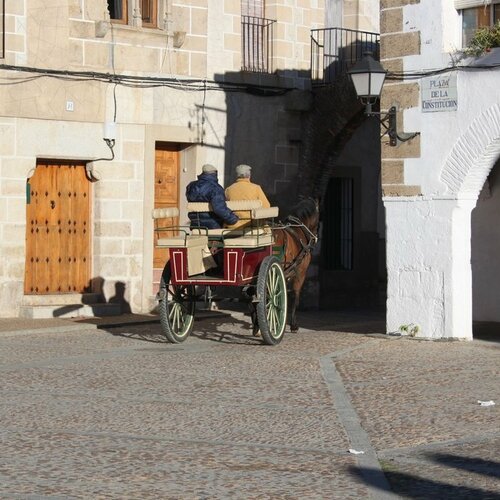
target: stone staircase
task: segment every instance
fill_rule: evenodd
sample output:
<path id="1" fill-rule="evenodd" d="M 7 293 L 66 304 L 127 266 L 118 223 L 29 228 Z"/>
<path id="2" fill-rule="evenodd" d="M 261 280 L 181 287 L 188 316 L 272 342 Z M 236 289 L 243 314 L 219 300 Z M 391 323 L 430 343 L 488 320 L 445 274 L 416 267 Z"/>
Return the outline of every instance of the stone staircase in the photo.
<path id="1" fill-rule="evenodd" d="M 107 303 L 102 301 L 102 295 L 94 293 L 85 293 L 83 294 L 36 295 L 24 295 L 23 302 L 19 314 L 19 318 L 37 319 L 60 318 L 91 317 L 116 316 L 122 314 L 122 308 L 120 303 Z"/>

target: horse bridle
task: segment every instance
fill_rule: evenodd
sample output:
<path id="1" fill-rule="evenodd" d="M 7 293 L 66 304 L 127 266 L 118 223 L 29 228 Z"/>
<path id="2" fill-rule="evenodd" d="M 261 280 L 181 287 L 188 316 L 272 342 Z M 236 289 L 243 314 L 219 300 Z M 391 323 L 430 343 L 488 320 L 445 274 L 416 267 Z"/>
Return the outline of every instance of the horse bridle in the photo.
<path id="1" fill-rule="evenodd" d="M 308 250 L 311 251 L 312 249 L 316 244 L 318 240 L 318 236 L 311 231 L 301 220 L 294 216 L 288 216 L 286 221 L 290 221 L 292 222 L 296 225 L 301 227 L 301 229 L 307 233 L 308 233 L 309 237 L 310 237 L 308 242 L 307 245 Z M 292 226 L 287 226 L 290 227 Z"/>
<path id="2" fill-rule="evenodd" d="M 301 220 L 293 216 L 288 216 L 285 222 L 290 222 L 294 224 L 288 224 L 283 227 L 284 231 L 292 236 L 295 240 L 299 242 L 301 246 L 301 251 L 288 267 L 284 268 L 285 275 L 288 279 L 295 269 L 309 253 L 311 253 L 318 240 L 318 236 L 313 233 Z M 297 227 L 301 229 L 305 235 L 309 237 L 307 244 L 304 244 L 303 240 L 291 229 Z"/>

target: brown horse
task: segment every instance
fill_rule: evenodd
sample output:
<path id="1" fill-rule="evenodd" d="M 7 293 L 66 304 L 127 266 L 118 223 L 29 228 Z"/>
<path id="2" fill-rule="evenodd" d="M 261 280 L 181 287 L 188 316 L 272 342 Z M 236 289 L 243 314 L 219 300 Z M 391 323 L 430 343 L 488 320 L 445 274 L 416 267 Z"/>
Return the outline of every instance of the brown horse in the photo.
<path id="1" fill-rule="evenodd" d="M 299 303 L 301 290 L 305 281 L 307 270 L 311 261 L 311 253 L 318 239 L 319 217 L 319 204 L 317 199 L 309 198 L 304 198 L 294 207 L 282 225 L 272 228 L 275 241 L 275 245 L 283 248 L 283 258 L 282 262 L 288 288 L 290 308 L 290 328 L 292 332 L 297 332 L 296 310 Z"/>

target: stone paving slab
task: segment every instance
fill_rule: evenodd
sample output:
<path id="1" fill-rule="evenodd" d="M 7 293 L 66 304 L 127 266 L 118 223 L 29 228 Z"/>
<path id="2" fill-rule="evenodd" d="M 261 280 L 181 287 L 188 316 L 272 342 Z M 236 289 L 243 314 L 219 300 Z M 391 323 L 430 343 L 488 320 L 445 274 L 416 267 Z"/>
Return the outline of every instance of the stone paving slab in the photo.
<path id="1" fill-rule="evenodd" d="M 319 314 L 302 312 L 300 333 L 286 335 L 280 346 L 266 346 L 251 335 L 249 317 L 240 310 L 213 311 L 197 320 L 192 337 L 182 345 L 166 344 L 156 319 L 120 321 L 96 320 L 90 323 L 66 320 L 56 328 L 32 330 L 26 335 L 0 335 L 0 450 L 0 498 L 274 498 L 424 498 L 499 498 L 498 469 L 500 452 L 499 387 L 500 351 L 498 342 L 422 342 L 383 335 L 383 320 L 376 312 Z M 354 443 L 366 445 L 363 456 L 347 453 Z M 477 399 L 496 399 L 496 407 L 479 407 Z M 65 330 L 64 324 L 80 328 Z M 396 495 L 386 491 L 390 484 Z"/>
<path id="2" fill-rule="evenodd" d="M 66 498 L 118 498 L 123 499 L 154 498 L 365 498 L 368 493 L 366 486 L 348 471 L 355 463 L 355 458 L 346 454 L 295 451 L 287 449 L 260 448 L 255 446 L 239 447 L 229 444 L 172 441 L 162 436 L 141 439 L 136 436 L 121 434 L 46 432 L 21 432 L 14 434 L 10 431 L 0 433 L 4 453 L 17 457 L 16 463 L 1 467 L 0 478 L 5 487 L 0 498 L 7 498 L 22 494 L 50 496 L 55 495 Z"/>

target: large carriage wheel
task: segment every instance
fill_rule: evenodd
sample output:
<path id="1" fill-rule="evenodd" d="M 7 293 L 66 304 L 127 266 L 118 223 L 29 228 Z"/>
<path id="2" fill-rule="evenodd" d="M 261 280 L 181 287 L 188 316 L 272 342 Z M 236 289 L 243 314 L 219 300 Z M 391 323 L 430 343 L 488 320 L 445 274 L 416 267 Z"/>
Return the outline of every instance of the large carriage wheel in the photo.
<path id="1" fill-rule="evenodd" d="M 195 293 L 194 286 L 183 286 L 171 284 L 171 272 L 169 263 L 167 263 L 163 271 L 160 283 L 159 296 L 159 313 L 161 326 L 164 334 L 169 342 L 174 343 L 180 343 L 186 340 L 193 328 L 194 323 L 195 305 Z"/>
<path id="2" fill-rule="evenodd" d="M 273 256 L 268 256 L 263 260 L 259 270 L 257 281 L 257 294 L 259 301 L 256 306 L 258 325 L 264 342 L 269 345 L 276 345 L 282 340 L 286 326 L 287 310 L 287 295 L 286 282 L 283 270 L 277 258 Z"/>

